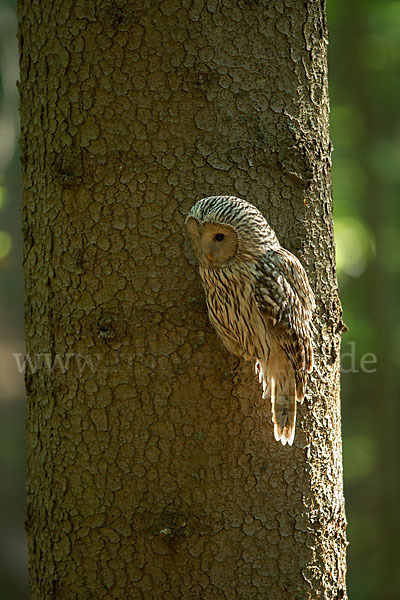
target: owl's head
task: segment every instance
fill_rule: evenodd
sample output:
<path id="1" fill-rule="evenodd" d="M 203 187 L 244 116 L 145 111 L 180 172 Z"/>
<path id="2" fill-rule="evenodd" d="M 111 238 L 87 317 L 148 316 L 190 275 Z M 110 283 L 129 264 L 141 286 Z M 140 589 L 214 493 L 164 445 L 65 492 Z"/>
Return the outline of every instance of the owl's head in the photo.
<path id="1" fill-rule="evenodd" d="M 186 226 L 192 242 L 193 247 L 200 265 L 217 268 L 238 261 L 257 259 L 266 249 L 279 248 L 279 243 L 275 234 L 259 210 L 248 202 L 231 196 L 212 196 L 198 201 L 191 209 L 186 220 Z"/>

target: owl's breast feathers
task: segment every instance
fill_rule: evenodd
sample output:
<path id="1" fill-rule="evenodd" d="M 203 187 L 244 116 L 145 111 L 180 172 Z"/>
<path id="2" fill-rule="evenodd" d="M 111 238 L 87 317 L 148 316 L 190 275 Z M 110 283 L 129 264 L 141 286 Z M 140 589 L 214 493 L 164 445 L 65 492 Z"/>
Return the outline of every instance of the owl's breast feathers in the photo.
<path id="1" fill-rule="evenodd" d="M 243 263 L 216 269 L 200 268 L 200 273 L 205 291 L 210 321 L 218 332 L 228 350 L 239 356 L 256 359 L 260 357 L 268 357 L 270 349 L 270 340 L 269 325 L 259 311 L 256 300 L 255 287 L 257 283 L 255 263 Z"/>
<path id="2" fill-rule="evenodd" d="M 228 349 L 236 354 L 257 359 L 268 358 L 272 334 L 292 364 L 300 387 L 305 385 L 306 374 L 312 370 L 313 362 L 311 320 L 315 302 L 305 271 L 296 257 L 282 247 L 277 250 L 267 250 L 259 259 L 216 269 L 201 268 L 200 273 L 205 291 L 210 318 Z M 239 348 L 235 351 L 231 348 L 235 344 Z"/>

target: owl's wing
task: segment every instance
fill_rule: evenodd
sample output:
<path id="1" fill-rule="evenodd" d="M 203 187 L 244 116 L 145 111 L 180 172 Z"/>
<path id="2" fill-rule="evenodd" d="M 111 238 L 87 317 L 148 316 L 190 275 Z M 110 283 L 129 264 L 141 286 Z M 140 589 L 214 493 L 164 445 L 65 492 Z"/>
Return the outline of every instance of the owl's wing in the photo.
<path id="1" fill-rule="evenodd" d="M 261 313 L 269 322 L 272 332 L 294 367 L 296 375 L 303 379 L 306 373 L 311 371 L 313 366 L 313 355 L 311 341 L 312 336 L 311 323 L 312 314 L 315 308 L 315 300 L 305 271 L 298 259 L 288 251 L 282 248 L 265 252 L 257 267 L 258 286 L 255 293 L 257 303 Z"/>

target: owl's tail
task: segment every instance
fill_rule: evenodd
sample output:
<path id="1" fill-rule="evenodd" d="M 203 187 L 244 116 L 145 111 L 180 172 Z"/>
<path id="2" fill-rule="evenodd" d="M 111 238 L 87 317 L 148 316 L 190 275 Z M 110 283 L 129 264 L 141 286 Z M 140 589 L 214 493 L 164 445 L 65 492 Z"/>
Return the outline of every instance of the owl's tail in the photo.
<path id="1" fill-rule="evenodd" d="M 256 365 L 256 371 L 259 375 L 259 379 L 263 384 L 263 398 L 270 398 L 272 409 L 272 419 L 274 426 L 274 437 L 284 445 L 292 445 L 294 440 L 296 420 L 296 409 L 297 399 L 300 400 L 297 388 L 295 374 L 292 366 L 285 356 L 279 352 L 270 355 L 268 363 L 264 365 L 258 362 Z"/>
<path id="2" fill-rule="evenodd" d="M 285 378 L 289 375 L 293 380 L 293 386 L 288 386 L 288 380 L 282 381 L 282 374 L 276 378 L 271 375 L 271 391 L 272 419 L 274 426 L 274 436 L 277 441 L 281 441 L 282 445 L 292 445 L 294 440 L 296 420 L 296 396 L 294 386 L 294 373 L 284 373 Z"/>

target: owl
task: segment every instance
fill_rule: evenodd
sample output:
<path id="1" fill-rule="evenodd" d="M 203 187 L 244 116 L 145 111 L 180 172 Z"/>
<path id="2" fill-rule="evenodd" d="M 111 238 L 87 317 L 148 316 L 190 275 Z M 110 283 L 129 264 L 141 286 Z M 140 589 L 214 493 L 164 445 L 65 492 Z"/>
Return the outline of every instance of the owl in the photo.
<path id="1" fill-rule="evenodd" d="M 271 400 L 275 439 L 285 445 L 293 445 L 296 419 L 296 403 L 304 400 L 307 375 L 313 369 L 312 328 L 312 314 L 315 308 L 314 297 L 305 271 L 297 258 L 287 250 L 281 247 L 275 233 L 258 209 L 244 200 L 229 196 L 213 196 L 199 200 L 191 209 L 186 220 L 186 226 L 198 261 L 201 280 L 205 292 L 209 318 L 225 346 L 232 354 L 255 362 L 256 373 L 263 388 L 263 397 Z"/>

